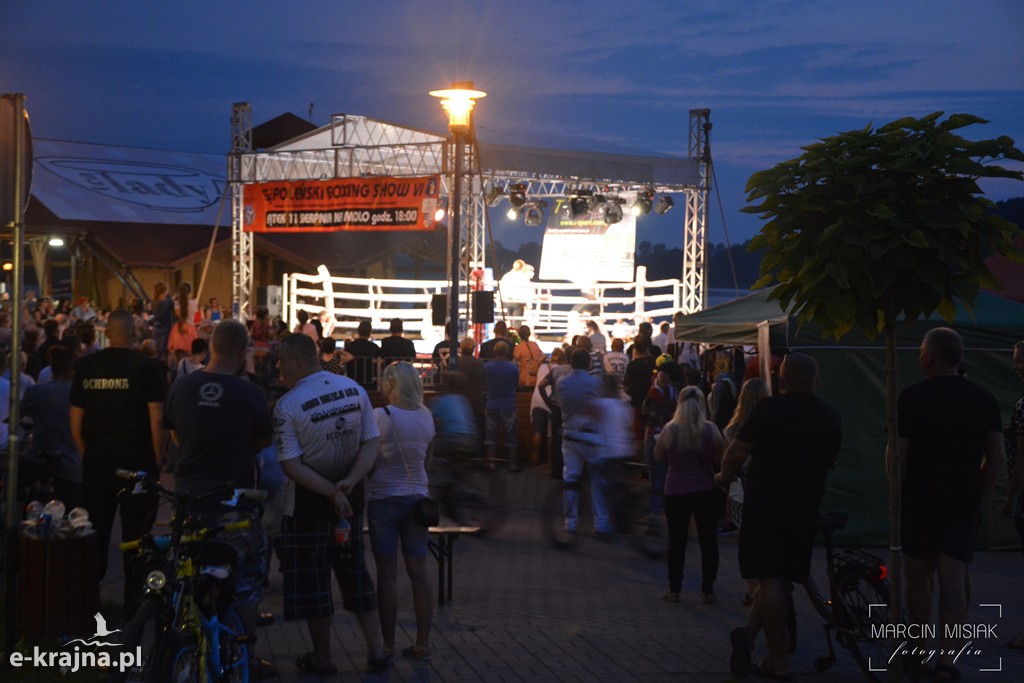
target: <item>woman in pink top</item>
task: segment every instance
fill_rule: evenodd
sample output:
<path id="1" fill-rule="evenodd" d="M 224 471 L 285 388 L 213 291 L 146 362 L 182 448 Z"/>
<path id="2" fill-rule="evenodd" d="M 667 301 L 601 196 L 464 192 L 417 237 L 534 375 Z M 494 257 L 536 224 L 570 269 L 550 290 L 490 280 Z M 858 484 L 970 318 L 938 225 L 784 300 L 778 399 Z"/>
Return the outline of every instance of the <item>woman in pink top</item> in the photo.
<path id="1" fill-rule="evenodd" d="M 662 599 L 671 602 L 679 602 L 690 518 L 695 517 L 701 554 L 702 574 L 701 599 L 704 604 L 715 604 L 714 586 L 719 564 L 717 525 L 723 511 L 724 494 L 714 483 L 715 469 L 721 461 L 725 446 L 725 439 L 715 424 L 707 420 L 707 403 L 701 390 L 690 385 L 679 393 L 675 414 L 659 434 L 653 455 L 658 462 L 668 461 L 664 493 L 664 505 L 669 537 L 668 561 L 669 589 Z"/>

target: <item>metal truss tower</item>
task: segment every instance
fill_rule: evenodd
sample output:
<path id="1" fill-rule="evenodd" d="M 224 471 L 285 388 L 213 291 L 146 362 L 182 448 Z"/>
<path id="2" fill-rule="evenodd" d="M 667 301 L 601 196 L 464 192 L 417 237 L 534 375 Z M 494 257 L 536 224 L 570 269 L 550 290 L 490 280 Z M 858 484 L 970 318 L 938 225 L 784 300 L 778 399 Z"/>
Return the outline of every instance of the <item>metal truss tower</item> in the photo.
<path id="1" fill-rule="evenodd" d="M 253 152 L 251 106 L 247 103 L 235 103 L 232 108 L 232 146 L 229 154 L 228 175 L 232 195 L 232 317 L 243 322 L 254 314 L 252 305 L 253 283 L 253 234 L 244 230 L 244 213 L 242 160 L 244 155 Z"/>
<path id="2" fill-rule="evenodd" d="M 707 296 L 706 261 L 707 219 L 710 178 L 708 136 L 711 129 L 710 109 L 695 109 L 689 111 L 689 158 L 698 160 L 700 183 L 696 192 L 686 192 L 685 222 L 683 249 L 682 287 L 680 307 L 683 314 L 689 314 L 703 309 Z"/>

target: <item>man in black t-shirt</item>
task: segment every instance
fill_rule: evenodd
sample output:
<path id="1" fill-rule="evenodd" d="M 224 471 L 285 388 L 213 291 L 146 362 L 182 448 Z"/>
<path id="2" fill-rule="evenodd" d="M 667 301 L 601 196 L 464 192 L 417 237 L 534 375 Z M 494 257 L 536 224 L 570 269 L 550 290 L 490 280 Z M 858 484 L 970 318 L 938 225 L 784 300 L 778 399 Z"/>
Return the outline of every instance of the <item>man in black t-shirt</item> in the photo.
<path id="1" fill-rule="evenodd" d="M 164 408 L 165 424 L 181 451 L 174 465 L 175 489 L 204 497 L 192 509 L 211 524 L 233 522 L 220 503 L 227 495 L 226 487 L 253 488 L 257 486 L 257 453 L 271 442 L 272 419 L 263 390 L 245 376 L 246 354 L 250 340 L 245 325 L 235 320 L 227 320 L 217 324 L 212 337 L 211 359 L 206 366 L 179 379 L 170 387 Z M 247 635 L 255 633 L 257 610 L 266 576 L 267 540 L 261 524 L 254 524 L 248 529 L 217 536 L 239 551 L 238 567 L 235 573 L 235 596 L 238 612 Z M 265 661 L 252 659 L 251 674 L 268 675 L 274 667 Z M 230 517 L 239 513 L 226 511 Z"/>
<path id="2" fill-rule="evenodd" d="M 947 624 L 963 624 L 968 608 L 967 566 L 971 559 L 974 539 L 980 518 L 980 502 L 985 493 L 990 490 L 1004 463 L 1001 414 L 992 394 L 957 375 L 964 349 L 960 335 L 950 328 L 934 328 L 926 333 L 920 349 L 919 364 L 927 379 L 902 391 L 897 402 L 899 438 L 898 451 L 903 479 L 901 515 L 902 544 L 905 567 L 908 624 L 931 624 L 932 584 L 938 575 L 941 653 L 935 668 L 951 679 L 959 676 L 953 665 L 962 641 L 944 637 Z"/>
<path id="3" fill-rule="evenodd" d="M 786 583 L 806 581 L 810 566 L 816 514 L 824 493 L 828 470 L 834 467 L 842 439 L 840 413 L 814 394 L 818 377 L 818 363 L 806 353 L 790 353 L 779 370 L 782 395 L 762 400 L 753 410 L 724 457 L 716 482 L 723 486 L 730 483 L 749 456 L 751 460 L 744 484 L 744 503 L 738 552 L 742 577 L 757 580 L 758 587 L 746 627 L 735 628 L 730 635 L 733 647 L 731 670 L 738 676 L 751 671 L 750 647 L 759 630 L 764 628 L 769 656 L 759 668 L 767 677 L 788 677 L 786 626 Z"/>
<path id="4" fill-rule="evenodd" d="M 76 363 L 70 398 L 70 424 L 72 436 L 83 458 L 83 500 L 98 538 L 98 574 L 101 581 L 106 571 L 109 538 L 119 503 L 118 495 L 124 485 L 113 473 L 119 468 L 159 473 L 163 457 L 162 405 L 166 389 L 164 378 L 156 362 L 141 355 L 132 348 L 134 321 L 130 312 L 120 309 L 110 313 L 106 330 L 109 347 L 81 358 Z M 152 495 L 129 495 L 120 500 L 122 539 L 129 540 L 138 538 L 150 530 L 155 518 L 157 500 Z M 126 568 L 130 559 L 130 552 L 123 555 Z"/>
<path id="5" fill-rule="evenodd" d="M 377 387 L 377 365 L 381 356 L 381 348 L 369 339 L 373 328 L 369 320 L 362 320 L 357 327 L 357 339 L 346 341 L 344 349 L 355 357 L 348 363 L 346 375 L 358 382 L 366 391 L 375 391 Z"/>
<path id="6" fill-rule="evenodd" d="M 416 350 L 412 341 L 403 337 L 403 321 L 399 318 L 395 318 L 390 321 L 390 328 L 391 335 L 381 340 L 380 354 L 385 364 L 398 360 L 402 360 L 410 362 L 414 361 L 416 356 Z"/>

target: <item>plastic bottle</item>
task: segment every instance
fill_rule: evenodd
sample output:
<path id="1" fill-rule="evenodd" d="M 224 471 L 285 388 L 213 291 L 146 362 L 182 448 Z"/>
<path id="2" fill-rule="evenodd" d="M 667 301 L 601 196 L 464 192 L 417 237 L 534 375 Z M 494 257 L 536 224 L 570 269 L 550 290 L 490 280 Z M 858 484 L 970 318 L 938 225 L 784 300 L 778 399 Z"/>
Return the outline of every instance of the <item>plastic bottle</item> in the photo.
<path id="1" fill-rule="evenodd" d="M 348 519 L 342 516 L 338 518 L 334 531 L 334 543 L 336 547 L 347 550 L 351 544 L 351 527 Z"/>

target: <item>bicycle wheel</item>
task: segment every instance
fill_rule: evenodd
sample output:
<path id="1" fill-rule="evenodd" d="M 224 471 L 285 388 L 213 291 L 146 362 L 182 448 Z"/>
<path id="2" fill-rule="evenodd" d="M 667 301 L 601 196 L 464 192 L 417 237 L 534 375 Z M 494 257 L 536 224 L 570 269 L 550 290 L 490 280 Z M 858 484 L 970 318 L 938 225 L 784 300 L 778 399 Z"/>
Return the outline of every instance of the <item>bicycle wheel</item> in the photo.
<path id="1" fill-rule="evenodd" d="M 161 667 L 162 675 L 159 680 L 171 683 L 208 683 L 209 676 L 202 665 L 202 653 L 196 638 L 192 633 L 178 633 L 172 640 L 166 650 L 167 655 Z"/>
<path id="2" fill-rule="evenodd" d="M 149 599 L 144 601 L 124 628 L 121 648 L 122 652 L 134 653 L 141 649 L 143 659 L 124 671 L 113 671 L 110 680 L 120 683 L 157 683 L 160 679 L 160 662 L 163 656 L 167 635 L 163 605 L 157 600 Z"/>
<path id="3" fill-rule="evenodd" d="M 239 638 L 244 635 L 244 628 L 240 617 L 234 609 L 229 609 L 221 620 L 221 627 L 219 635 L 219 645 L 220 663 L 223 673 L 220 677 L 214 676 L 214 680 L 229 681 L 247 681 L 250 657 L 249 646 L 244 642 L 240 642 Z"/>
<path id="4" fill-rule="evenodd" d="M 837 618 L 842 629 L 837 636 L 837 640 L 850 651 L 864 675 L 871 681 L 881 681 L 888 678 L 888 663 L 892 654 L 891 645 L 888 639 L 880 636 L 883 626 L 889 623 L 889 587 L 886 581 L 873 580 L 860 571 L 851 570 L 840 572 L 836 579 L 836 585 L 838 605 Z"/>

